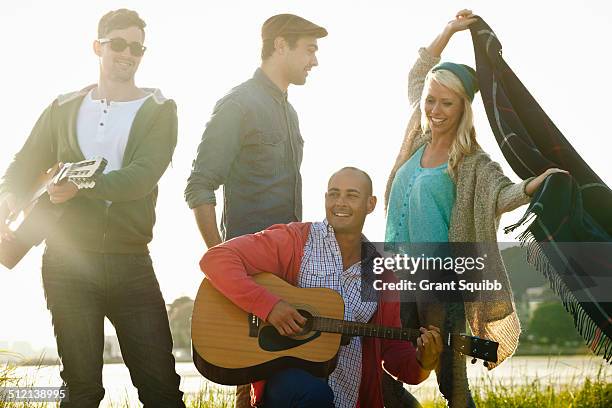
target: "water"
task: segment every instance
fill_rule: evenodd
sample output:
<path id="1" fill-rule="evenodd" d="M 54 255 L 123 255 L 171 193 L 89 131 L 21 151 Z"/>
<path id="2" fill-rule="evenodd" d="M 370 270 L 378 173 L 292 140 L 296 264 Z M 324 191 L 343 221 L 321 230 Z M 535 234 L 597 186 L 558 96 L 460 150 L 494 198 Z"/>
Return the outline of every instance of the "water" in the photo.
<path id="1" fill-rule="evenodd" d="M 603 377 L 608 380 L 612 379 L 612 369 L 610 365 L 605 364 L 602 358 L 591 356 L 563 356 L 555 357 L 541 356 L 535 357 L 512 357 L 494 370 L 488 371 L 479 363 L 474 365 L 468 364 L 468 375 L 471 385 L 476 387 L 480 384 L 503 384 L 507 386 L 518 386 L 532 383 L 535 379 L 539 379 L 543 385 L 552 384 L 562 385 L 569 384 L 581 384 L 586 377 L 595 378 L 601 368 Z M 124 364 L 105 364 L 103 371 L 103 381 L 106 392 L 105 398 L 100 407 L 109 407 L 113 402 L 116 406 L 126 400 L 135 406 L 138 400 L 136 389 L 132 386 L 128 370 Z M 199 374 L 192 363 L 177 363 L 176 368 L 178 373 L 181 377 L 181 390 L 187 394 L 196 393 L 204 387 L 217 388 L 233 393 L 232 387 L 221 386 L 208 381 Z M 37 386 L 59 386 L 61 382 L 59 375 L 59 366 L 49 366 L 44 368 L 28 367 L 19 367 L 16 372 L 21 377 L 25 376 Z M 438 394 L 434 373 L 426 381 L 416 386 L 405 386 L 421 400 L 431 399 Z"/>

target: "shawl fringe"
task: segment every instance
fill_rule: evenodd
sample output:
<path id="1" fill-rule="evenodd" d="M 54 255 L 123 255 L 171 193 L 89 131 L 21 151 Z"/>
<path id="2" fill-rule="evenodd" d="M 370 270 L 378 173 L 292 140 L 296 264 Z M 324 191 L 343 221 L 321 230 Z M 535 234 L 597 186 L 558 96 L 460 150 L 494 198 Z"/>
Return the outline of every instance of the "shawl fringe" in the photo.
<path id="1" fill-rule="evenodd" d="M 574 295 L 559 276 L 543 251 L 542 243 L 536 240 L 530 228 L 533 223 L 538 222 L 537 215 L 534 211 L 528 211 L 518 222 L 504 228 L 505 233 L 508 233 L 523 225 L 530 224 L 518 237 L 522 247 L 526 247 L 526 260 L 547 278 L 551 289 L 559 296 L 566 311 L 571 314 L 578 332 L 585 341 L 586 346 L 595 354 L 603 357 L 608 363 L 612 363 L 612 339 L 604 335 L 594 320 L 588 315 Z M 554 245 L 556 244 L 551 242 L 546 244 Z"/>

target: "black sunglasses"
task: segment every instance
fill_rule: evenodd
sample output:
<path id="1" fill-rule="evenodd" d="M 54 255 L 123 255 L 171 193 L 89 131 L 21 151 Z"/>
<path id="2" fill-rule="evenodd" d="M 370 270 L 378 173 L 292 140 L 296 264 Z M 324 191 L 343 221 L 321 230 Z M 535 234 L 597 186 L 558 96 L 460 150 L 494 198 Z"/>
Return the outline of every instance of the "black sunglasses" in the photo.
<path id="1" fill-rule="evenodd" d="M 135 57 L 139 57 L 143 56 L 146 49 L 147 48 L 138 42 L 134 42 L 128 43 L 125 39 L 118 37 L 119 38 L 106 39 L 108 38 L 98 39 L 99 44 L 103 44 L 110 43 L 111 49 L 116 52 L 122 52 L 128 47 L 129 47 L 131 55 Z"/>

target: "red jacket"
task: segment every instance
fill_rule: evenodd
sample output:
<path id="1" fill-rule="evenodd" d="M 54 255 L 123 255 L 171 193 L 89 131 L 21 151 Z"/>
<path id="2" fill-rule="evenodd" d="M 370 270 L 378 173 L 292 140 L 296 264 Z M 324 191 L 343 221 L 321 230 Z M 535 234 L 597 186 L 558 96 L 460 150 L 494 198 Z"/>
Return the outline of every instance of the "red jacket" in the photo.
<path id="1" fill-rule="evenodd" d="M 256 284 L 250 276 L 263 272 L 271 272 L 296 286 L 304 249 L 310 230 L 311 223 L 292 223 L 275 225 L 259 233 L 238 237 L 210 249 L 203 257 L 200 262 L 201 269 L 216 288 L 239 307 L 265 320 L 273 307 L 280 299 L 263 287 Z M 383 364 L 385 370 L 405 383 L 417 384 L 428 378 L 429 372 L 422 369 L 416 359 L 416 351 L 411 342 L 404 341 L 362 337 L 362 372 L 358 406 L 370 408 L 383 407 L 383 399 L 381 385 Z M 398 294 L 387 294 L 379 302 L 378 309 L 369 322 L 374 324 L 397 327 L 401 327 Z M 260 381 L 252 385 L 252 406 L 263 401 L 265 381 Z"/>

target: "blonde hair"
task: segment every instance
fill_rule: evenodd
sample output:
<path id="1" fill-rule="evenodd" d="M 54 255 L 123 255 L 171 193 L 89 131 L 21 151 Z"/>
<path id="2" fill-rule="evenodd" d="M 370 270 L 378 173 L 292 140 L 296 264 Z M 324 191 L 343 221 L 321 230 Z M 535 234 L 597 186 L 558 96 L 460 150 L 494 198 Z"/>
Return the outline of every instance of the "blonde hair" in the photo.
<path id="1" fill-rule="evenodd" d="M 462 99 L 463 105 L 463 112 L 457 130 L 456 136 L 449 151 L 448 172 L 452 179 L 456 181 L 457 168 L 463 156 L 473 153 L 479 146 L 476 140 L 476 134 L 473 122 L 473 110 L 469 99 L 459 78 L 450 71 L 441 69 L 427 74 L 420 102 L 421 117 L 420 122 L 421 132 L 426 133 L 431 131 L 425 111 L 424 106 L 428 93 L 429 86 L 433 80 L 440 85 L 445 87 L 456 93 Z"/>

